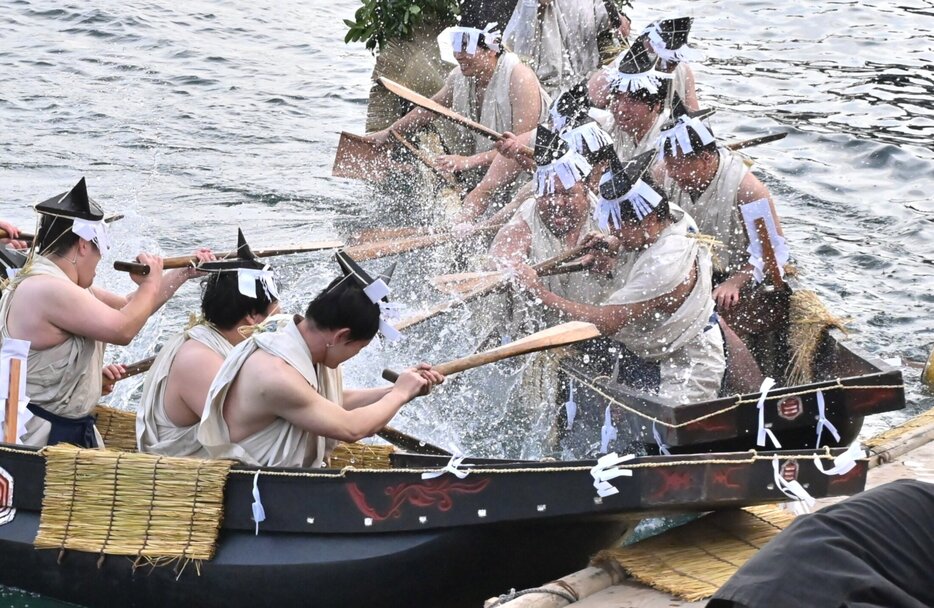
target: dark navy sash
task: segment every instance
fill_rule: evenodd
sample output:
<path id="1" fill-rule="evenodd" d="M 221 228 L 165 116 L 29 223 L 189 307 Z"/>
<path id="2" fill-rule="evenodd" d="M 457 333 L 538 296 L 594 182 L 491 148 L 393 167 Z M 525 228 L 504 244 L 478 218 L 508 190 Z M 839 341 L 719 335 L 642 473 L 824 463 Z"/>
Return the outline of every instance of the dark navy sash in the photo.
<path id="1" fill-rule="evenodd" d="M 69 418 L 53 414 L 33 403 L 26 406 L 33 415 L 49 422 L 51 427 L 47 445 L 51 446 L 60 443 L 68 443 L 84 448 L 98 448 L 95 430 L 96 415 L 89 415 L 79 418 Z"/>

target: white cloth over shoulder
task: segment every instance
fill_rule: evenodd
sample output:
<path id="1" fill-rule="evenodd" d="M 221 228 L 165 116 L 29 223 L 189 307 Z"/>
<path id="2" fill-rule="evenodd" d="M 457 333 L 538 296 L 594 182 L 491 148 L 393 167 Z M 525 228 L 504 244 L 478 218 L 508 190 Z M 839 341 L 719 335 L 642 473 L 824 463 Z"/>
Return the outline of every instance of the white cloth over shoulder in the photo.
<path id="1" fill-rule="evenodd" d="M 481 100 L 477 100 L 476 79 L 464 76 L 459 67 L 452 70 L 447 79 L 447 83 L 451 88 L 453 98 L 452 109 L 457 112 L 489 128 L 501 133 L 507 131 L 515 132 L 511 94 L 511 80 L 514 69 L 522 62 L 514 53 L 506 52 L 499 57 L 494 72 Z M 488 138 L 462 127 L 456 127 L 452 129 L 444 129 L 445 141 L 452 154 L 471 155 L 488 151 L 493 148 L 494 142 Z M 539 92 L 541 99 L 541 110 L 538 123 L 546 122 L 550 100 L 543 89 L 539 86 Z M 529 130 L 534 126 L 530 124 L 525 130 Z"/>
<path id="2" fill-rule="evenodd" d="M 603 129 L 612 136 L 614 143 L 614 148 L 620 160 L 625 161 L 635 156 L 654 149 L 662 127 L 667 118 L 667 112 L 663 111 L 643 137 L 638 141 L 626 130 L 618 126 L 612 114 L 608 114 L 605 118 L 597 121 Z"/>
<path id="3" fill-rule="evenodd" d="M 223 414 L 224 404 L 230 389 L 247 359 L 259 349 L 283 360 L 301 374 L 311 387 L 328 400 L 341 405 L 343 401 L 342 375 L 340 369 L 333 370 L 313 363 L 310 352 L 296 324 L 297 316 L 276 331 L 257 334 L 246 340 L 233 349 L 218 373 L 209 391 L 202 419 L 198 428 L 197 438 L 212 458 L 232 458 L 253 466 L 316 467 L 323 466 L 334 441 L 319 437 L 294 425 L 279 417 L 266 428 L 236 443 L 231 441 L 228 427 Z"/>
<path id="4" fill-rule="evenodd" d="M 53 414 L 68 418 L 81 418 L 92 414 L 101 397 L 104 344 L 90 338 L 74 335 L 70 335 L 63 343 L 44 350 L 30 349 L 27 361 L 27 383 L 26 390 L 31 403 Z M 7 286 L 0 297 L 0 338 L 12 338 L 8 331 L 8 316 L 18 286 L 31 277 L 47 276 L 71 283 L 67 275 L 45 256 L 35 255 L 27 265 Z M 25 423 L 25 433 L 19 437 L 23 444 L 34 446 L 43 446 L 47 444 L 51 424 L 47 420 L 31 416 Z M 103 440 L 95 428 L 99 447 L 103 447 Z"/>
<path id="5" fill-rule="evenodd" d="M 729 274 L 743 268 L 748 261 L 749 254 L 747 250 L 749 242 L 737 202 L 742 181 L 748 172 L 748 168 L 740 156 L 724 148 L 720 147 L 717 172 L 706 190 L 693 200 L 690 194 L 675 183 L 673 179 L 666 176 L 663 184 L 670 201 L 689 211 L 697 223 L 698 230 L 703 234 L 711 236 L 723 243 L 724 247 L 715 248 L 713 256 L 713 267 L 716 272 Z"/>
<path id="6" fill-rule="evenodd" d="M 551 95 L 574 84 L 599 67 L 600 59 L 598 44 L 598 34 L 610 27 L 609 18 L 603 0 L 552 0 L 546 4 L 536 0 L 519 0 L 504 31 L 504 44 L 530 65 L 535 72 L 546 91 Z"/>
<path id="7" fill-rule="evenodd" d="M 197 439 L 198 423 L 183 427 L 176 426 L 168 416 L 165 410 L 165 394 L 169 375 L 176 356 L 183 345 L 189 340 L 194 340 L 204 345 L 222 358 L 226 358 L 233 348 L 229 341 L 210 324 L 199 324 L 180 334 L 165 343 L 147 374 L 139 407 L 137 411 L 136 424 L 137 445 L 140 452 L 152 453 L 179 457 L 190 456 L 207 457 L 207 453 Z"/>

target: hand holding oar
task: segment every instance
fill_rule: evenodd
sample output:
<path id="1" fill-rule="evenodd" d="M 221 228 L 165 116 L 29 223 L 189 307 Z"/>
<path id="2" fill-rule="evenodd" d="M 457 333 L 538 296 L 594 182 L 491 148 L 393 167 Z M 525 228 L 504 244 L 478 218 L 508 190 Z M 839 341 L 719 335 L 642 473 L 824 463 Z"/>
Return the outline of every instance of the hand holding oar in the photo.
<path id="1" fill-rule="evenodd" d="M 438 168 L 430 157 L 402 135 L 395 131 L 391 131 L 391 135 L 409 152 L 417 159 L 430 169 L 432 170 L 434 174 L 445 182 L 450 187 L 456 190 L 460 190 L 461 188 L 458 182 L 453 176 L 442 171 Z"/>
<path id="2" fill-rule="evenodd" d="M 497 142 L 503 138 L 503 134 L 474 121 L 437 102 L 385 77 L 379 77 L 378 82 L 394 94 L 422 108 L 476 132 Z M 521 151 L 528 156 L 533 156 L 533 149 L 525 145 Z"/>
<path id="3" fill-rule="evenodd" d="M 454 374 L 512 357 L 567 345 L 595 338 L 601 335 L 596 326 L 590 323 L 574 321 L 555 326 L 499 347 L 444 363 L 433 367 L 437 371 L 445 375 Z M 383 370 L 382 377 L 388 381 L 394 382 L 398 375 L 395 371 Z"/>
<path id="4" fill-rule="evenodd" d="M 261 250 L 255 250 L 251 253 L 256 257 L 268 257 L 342 248 L 344 243 L 337 241 L 320 241 L 301 246 Z M 177 256 L 163 259 L 163 269 L 171 269 L 184 268 L 192 266 L 196 267 L 198 261 L 196 256 Z M 148 265 L 135 262 L 124 262 L 118 261 L 114 263 L 114 270 L 147 276 L 150 270 Z M 233 259 L 237 258 L 238 250 L 216 255 L 218 260 Z"/>

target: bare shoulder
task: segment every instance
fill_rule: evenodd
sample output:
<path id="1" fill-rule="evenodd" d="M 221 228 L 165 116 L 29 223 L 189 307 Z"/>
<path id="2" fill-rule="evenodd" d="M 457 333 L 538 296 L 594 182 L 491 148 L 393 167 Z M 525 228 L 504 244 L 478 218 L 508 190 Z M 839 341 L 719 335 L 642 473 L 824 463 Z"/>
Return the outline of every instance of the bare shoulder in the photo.
<path id="1" fill-rule="evenodd" d="M 176 354 L 172 367 L 180 366 L 191 371 L 193 373 L 201 373 L 205 366 L 210 365 L 215 371 L 223 362 L 224 358 L 206 345 L 196 340 L 189 339 L 181 346 Z"/>
<path id="2" fill-rule="evenodd" d="M 533 70 L 528 66 L 523 63 L 518 63 L 513 70 L 511 77 L 511 82 L 512 86 L 525 87 L 527 88 L 539 86 L 538 78 Z"/>
<path id="3" fill-rule="evenodd" d="M 739 190 L 737 196 L 737 204 L 743 204 L 760 200 L 764 198 L 771 199 L 770 192 L 762 182 L 750 171 L 748 171 L 740 184 Z"/>
<path id="4" fill-rule="evenodd" d="M 306 389 L 310 390 L 310 386 L 297 370 L 281 359 L 261 350 L 256 350 L 244 363 L 239 375 L 239 380 L 247 380 L 250 385 L 249 393 L 265 401 L 274 400 L 283 404 L 300 402 L 306 395 Z"/>

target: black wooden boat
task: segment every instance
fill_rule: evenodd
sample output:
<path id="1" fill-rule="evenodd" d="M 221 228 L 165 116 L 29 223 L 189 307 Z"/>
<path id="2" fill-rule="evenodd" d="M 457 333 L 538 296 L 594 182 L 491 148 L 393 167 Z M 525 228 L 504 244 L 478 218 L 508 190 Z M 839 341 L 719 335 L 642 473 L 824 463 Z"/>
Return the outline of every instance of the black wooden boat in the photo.
<path id="1" fill-rule="evenodd" d="M 737 453 L 639 457 L 622 464 L 633 473 L 610 481 L 620 492 L 602 498 L 596 494 L 592 472 L 596 461 L 546 462 L 464 461 L 471 472 L 462 479 L 448 472 L 426 480 L 420 473 L 443 468 L 449 461 L 438 457 L 394 454 L 393 469 L 343 470 L 262 469 L 257 480 L 266 514 L 257 536 L 251 514 L 253 484 L 257 469 L 237 466 L 230 470 L 223 493 L 224 514 L 214 556 L 196 568 L 138 567 L 128 557 L 34 548 L 46 480 L 46 458 L 37 450 L 0 444 L 0 465 L 8 482 L 0 497 L 10 498 L 15 511 L 0 511 L 0 583 L 88 606 L 336 606 L 476 606 L 486 597 L 515 585 L 531 585 L 585 565 L 590 555 L 616 541 L 632 519 L 651 512 L 709 510 L 785 500 L 775 481 L 774 458 L 784 479 L 797 479 L 815 497 L 855 494 L 863 489 L 868 463 L 861 461 L 845 475 L 827 476 L 815 468 L 810 452 Z"/>

